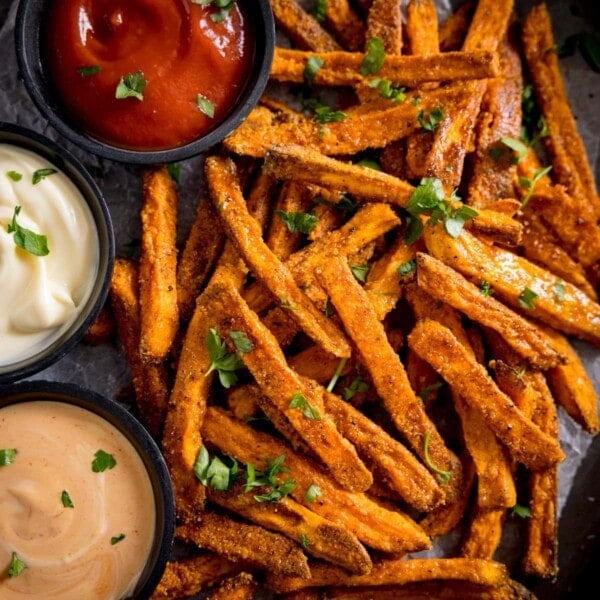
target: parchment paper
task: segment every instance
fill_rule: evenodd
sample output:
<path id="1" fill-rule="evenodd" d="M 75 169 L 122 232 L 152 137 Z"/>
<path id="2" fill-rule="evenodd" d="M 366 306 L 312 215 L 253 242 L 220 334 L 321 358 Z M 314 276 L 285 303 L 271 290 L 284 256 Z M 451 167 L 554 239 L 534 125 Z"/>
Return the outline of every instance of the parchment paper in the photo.
<path id="1" fill-rule="evenodd" d="M 591 573 L 594 563 L 599 567 L 600 500 L 600 439 L 594 440 L 578 426 L 560 409 L 560 438 L 568 458 L 560 465 L 559 509 L 560 513 L 559 544 L 560 576 L 554 584 L 526 582 L 541 600 L 583 596 L 578 588 Z M 18 75 L 13 36 L 17 0 L 0 0 L 0 120 L 29 127 L 57 141 L 76 155 L 91 171 L 102 191 L 109 206 L 115 229 L 117 254 L 126 255 L 139 239 L 141 195 L 139 168 L 98 158 L 72 145 L 49 126 L 32 103 Z M 77 383 L 113 399 L 130 383 L 130 374 L 122 355 L 115 346 L 105 345 L 94 347 L 81 343 L 58 363 L 30 378 Z M 600 169 L 599 145 L 600 115 L 598 99 L 600 95 L 600 75 L 592 71 L 577 52 L 573 57 L 560 59 L 573 110 L 598 180 Z M 560 0 L 548 0 L 548 5 L 554 24 L 556 41 L 560 44 L 570 35 L 584 30 L 600 32 L 600 24 L 592 18 L 597 0 L 579 3 Z M 184 242 L 197 204 L 203 197 L 202 156 L 181 162 L 179 240 Z M 512 519 L 497 557 L 514 567 L 519 536 L 519 523 Z M 600 391 L 600 351 L 577 341 L 576 346 L 596 386 Z M 436 545 L 435 550 L 418 555 L 437 555 L 453 548 L 457 541 L 456 536 L 450 536 Z M 529 0 L 516 0 L 518 12 L 523 15 L 535 3 Z M 438 0 L 440 14 L 443 18 L 455 2 Z"/>

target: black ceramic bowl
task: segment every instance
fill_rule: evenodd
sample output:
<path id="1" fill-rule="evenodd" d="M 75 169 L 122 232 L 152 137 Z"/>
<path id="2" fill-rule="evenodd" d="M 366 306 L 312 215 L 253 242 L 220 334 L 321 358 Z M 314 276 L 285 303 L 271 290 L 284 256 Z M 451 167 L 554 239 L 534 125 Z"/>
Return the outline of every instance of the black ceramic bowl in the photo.
<path id="1" fill-rule="evenodd" d="M 161 578 L 172 552 L 175 529 L 175 509 L 174 494 L 166 463 L 157 445 L 143 426 L 123 406 L 96 393 L 72 384 L 39 381 L 0 386 L 0 408 L 19 403 L 26 403 L 39 400 L 64 403 L 87 410 L 105 420 L 119 431 L 128 440 L 138 453 L 148 474 L 154 497 L 156 519 L 154 537 L 148 557 L 134 592 L 130 597 L 139 600 L 148 600 Z M 70 452 L 71 448 L 64 448 L 65 456 Z M 113 506 L 110 510 L 119 510 Z"/>
<path id="2" fill-rule="evenodd" d="M 187 144 L 163 150 L 140 150 L 124 148 L 93 137 L 85 132 L 73 120 L 64 108 L 51 80 L 45 60 L 43 48 L 44 25 L 50 0 L 20 0 L 16 19 L 15 36 L 17 56 L 20 72 L 29 95 L 42 114 L 57 131 L 74 143 L 94 154 L 116 161 L 135 164 L 148 164 L 167 163 L 186 159 L 204 152 L 220 142 L 242 122 L 257 103 L 267 84 L 275 47 L 275 26 L 269 0 L 238 0 L 247 20 L 254 43 L 252 65 L 242 89 L 226 117 L 204 136 Z"/>
<path id="3" fill-rule="evenodd" d="M 60 359 L 80 341 L 100 311 L 107 297 L 114 263 L 115 251 L 114 237 L 111 218 L 105 201 L 96 183 L 83 166 L 72 154 L 54 142 L 35 132 L 16 125 L 0 122 L 0 143 L 18 147 L 37 154 L 51 167 L 55 167 L 64 173 L 78 189 L 91 212 L 98 238 L 98 257 L 92 287 L 86 300 L 79 305 L 76 316 L 66 325 L 48 336 L 47 340 L 43 341 L 24 357 L 15 358 L 12 362 L 0 361 L 0 384 L 7 383 L 23 378 L 46 368 Z M 11 286 L 11 279 L 4 281 L 3 286 Z M 6 177 L 7 173 L 1 173 L 1 177 Z M 8 342 L 0 340 L 0 344 Z"/>

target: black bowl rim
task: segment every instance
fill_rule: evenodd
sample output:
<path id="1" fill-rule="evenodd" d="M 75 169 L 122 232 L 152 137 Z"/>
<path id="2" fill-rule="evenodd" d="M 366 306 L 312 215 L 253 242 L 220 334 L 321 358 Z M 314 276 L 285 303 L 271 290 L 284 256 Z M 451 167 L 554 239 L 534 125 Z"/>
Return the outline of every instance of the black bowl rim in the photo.
<path id="1" fill-rule="evenodd" d="M 62 170 L 78 188 L 82 194 L 93 216 L 98 237 L 99 251 L 98 273 L 90 296 L 71 326 L 49 345 L 35 354 L 16 362 L 0 367 L 0 384 L 9 383 L 41 371 L 55 363 L 70 351 L 83 337 L 100 311 L 108 296 L 115 258 L 115 245 L 113 225 L 109 210 L 102 193 L 95 181 L 78 159 L 69 151 L 36 131 L 14 124 L 0 121 L 0 143 L 11 144 L 36 153 Z"/>
<path id="2" fill-rule="evenodd" d="M 275 48 L 275 23 L 269 0 L 242 0 L 246 6 L 246 15 L 255 20 L 262 35 L 255 35 L 255 53 L 258 58 L 244 91 L 227 117 L 214 129 L 199 139 L 184 145 L 162 150 L 148 151 L 121 148 L 87 135 L 70 124 L 59 115 L 51 105 L 48 88 L 44 83 L 44 71 L 40 54 L 40 28 L 41 12 L 48 0 L 19 0 L 15 28 L 15 42 L 18 66 L 26 89 L 33 102 L 41 113 L 59 133 L 80 147 L 96 155 L 118 162 L 133 164 L 152 164 L 176 162 L 197 156 L 215 146 L 241 124 L 258 102 L 268 82 Z M 254 3 L 258 9 L 253 13 Z"/>
<path id="3" fill-rule="evenodd" d="M 105 419 L 119 430 L 132 444 L 142 459 L 150 478 L 154 494 L 156 509 L 156 521 L 155 540 L 149 557 L 132 598 L 148 599 L 157 586 L 171 556 L 174 542 L 176 522 L 175 501 L 174 493 L 166 462 L 157 444 L 141 423 L 120 404 L 98 393 L 75 384 L 52 381 L 28 381 L 9 385 L 0 385 L 0 408 L 18 403 L 39 400 L 62 402 L 86 409 Z"/>

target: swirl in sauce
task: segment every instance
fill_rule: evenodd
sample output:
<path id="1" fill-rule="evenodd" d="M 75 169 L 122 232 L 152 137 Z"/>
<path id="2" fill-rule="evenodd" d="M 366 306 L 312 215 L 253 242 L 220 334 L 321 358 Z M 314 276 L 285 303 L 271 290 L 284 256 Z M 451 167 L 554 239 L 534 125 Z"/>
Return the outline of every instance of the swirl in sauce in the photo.
<path id="1" fill-rule="evenodd" d="M 46 600 L 118 600 L 132 593 L 144 567 L 153 542 L 155 527 L 155 506 L 152 486 L 142 461 L 130 442 L 112 425 L 92 412 L 66 403 L 41 400 L 10 405 L 0 409 L 0 449 L 13 448 L 17 450 L 15 462 L 0 468 L 0 595 L 3 600 L 22 600 L 34 597 Z M 113 455 L 117 464 L 113 469 L 93 473 L 91 464 L 98 449 Z M 27 566 L 18 576 L 8 578 L 7 573 L 13 551 Z M 73 503 L 73 508 L 64 506 L 60 499 L 64 489 Z M 126 536 L 116 544 L 110 540 L 122 535 Z"/>

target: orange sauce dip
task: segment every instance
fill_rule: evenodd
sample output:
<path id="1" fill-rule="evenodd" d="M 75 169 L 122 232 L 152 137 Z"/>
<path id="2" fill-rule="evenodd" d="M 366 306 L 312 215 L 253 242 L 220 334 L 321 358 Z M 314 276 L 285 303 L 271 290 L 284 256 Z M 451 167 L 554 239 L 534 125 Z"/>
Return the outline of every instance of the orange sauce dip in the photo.
<path id="1" fill-rule="evenodd" d="M 51 79 L 69 117 L 91 136 L 119 147 L 143 150 L 161 150 L 180 146 L 195 140 L 213 129 L 225 118 L 243 90 L 253 60 L 254 42 L 249 33 L 246 19 L 237 1 L 219 22 L 220 9 L 211 4 L 206 6 L 187 0 L 53 0 L 45 26 L 45 54 Z M 129 74 L 143 80 L 141 96 L 116 97 L 116 91 L 122 79 L 127 83 Z M 214 116 L 207 115 L 213 107 Z"/>

